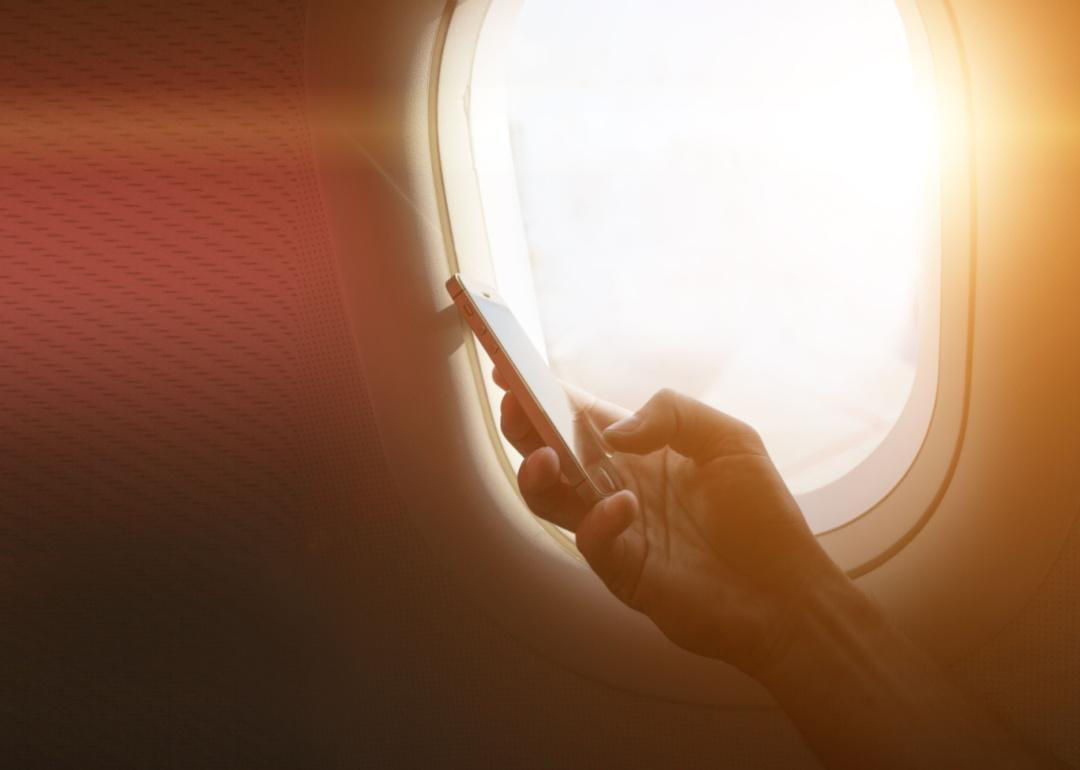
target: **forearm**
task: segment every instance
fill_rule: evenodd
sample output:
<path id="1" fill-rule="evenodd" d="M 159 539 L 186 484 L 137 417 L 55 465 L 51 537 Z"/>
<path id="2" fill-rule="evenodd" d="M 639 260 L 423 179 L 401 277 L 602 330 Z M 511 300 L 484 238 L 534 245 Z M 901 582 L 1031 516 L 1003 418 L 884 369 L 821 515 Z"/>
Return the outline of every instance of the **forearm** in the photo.
<path id="1" fill-rule="evenodd" d="M 760 677 L 828 768 L 911 768 L 944 767 L 1021 768 L 1056 766 L 1026 746 L 1011 732 L 959 692 L 931 662 L 886 622 L 877 607 L 848 581 L 839 579 L 827 582 L 805 596 L 785 656 Z"/>

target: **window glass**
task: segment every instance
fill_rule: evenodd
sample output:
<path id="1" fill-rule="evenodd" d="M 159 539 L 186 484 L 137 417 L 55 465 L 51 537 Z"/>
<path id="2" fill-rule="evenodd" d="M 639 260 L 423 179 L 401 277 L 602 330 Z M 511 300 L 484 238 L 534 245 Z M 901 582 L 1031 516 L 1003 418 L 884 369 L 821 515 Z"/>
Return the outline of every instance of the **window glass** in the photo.
<path id="1" fill-rule="evenodd" d="M 925 291 L 932 217 L 929 99 L 917 86 L 903 22 L 892 0 L 744 0 L 730 1 L 524 0 L 506 60 L 506 93 L 514 166 L 537 305 L 549 362 L 562 378 L 632 409 L 661 387 L 673 387 L 755 425 L 793 492 L 812 490 L 844 475 L 879 445 L 898 418 L 911 392 L 921 338 L 920 313 L 933 298 Z"/>

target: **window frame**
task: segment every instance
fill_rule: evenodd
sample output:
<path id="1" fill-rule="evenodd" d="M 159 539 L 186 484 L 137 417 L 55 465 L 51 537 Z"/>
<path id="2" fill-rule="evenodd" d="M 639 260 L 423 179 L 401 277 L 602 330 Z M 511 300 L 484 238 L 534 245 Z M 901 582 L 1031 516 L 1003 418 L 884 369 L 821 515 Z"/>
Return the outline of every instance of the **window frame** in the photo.
<path id="1" fill-rule="evenodd" d="M 973 273 L 970 147 L 966 143 L 968 119 L 966 105 L 937 100 L 942 125 L 937 204 L 939 229 L 926 253 L 933 264 L 929 291 L 938 295 L 919 320 L 924 327 L 915 383 L 903 412 L 880 446 L 850 472 L 823 487 L 797 496 L 804 511 L 846 511 L 818 536 L 824 548 L 851 575 L 860 575 L 890 559 L 923 527 L 939 503 L 957 462 L 966 419 L 970 372 Z M 540 350 L 545 351 L 519 204 L 499 61 L 506 53 L 522 0 L 466 0 L 455 4 L 442 47 L 435 103 L 438 151 L 445 213 L 459 270 L 500 287 Z M 918 76 L 937 84 L 939 94 L 967 90 L 946 9 L 937 3 L 897 0 Z M 491 414 L 497 414 L 498 391 L 478 353 L 473 363 Z M 513 460 L 502 441 L 497 441 L 501 463 L 513 483 Z M 564 547 L 573 548 L 568 538 L 557 528 L 545 527 Z"/>

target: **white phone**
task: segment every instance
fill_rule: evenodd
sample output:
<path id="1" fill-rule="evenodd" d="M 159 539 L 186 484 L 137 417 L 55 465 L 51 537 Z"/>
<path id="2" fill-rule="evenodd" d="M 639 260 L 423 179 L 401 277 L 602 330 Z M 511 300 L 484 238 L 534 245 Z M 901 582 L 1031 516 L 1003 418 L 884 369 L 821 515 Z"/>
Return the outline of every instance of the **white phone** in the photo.
<path id="1" fill-rule="evenodd" d="M 618 474 L 611 462 L 611 452 L 583 404 L 578 403 L 554 375 L 510 309 L 493 288 L 456 274 L 445 283 L 448 291 L 472 330 L 503 376 L 543 441 L 557 452 L 561 473 L 582 499 L 591 504 L 617 491 L 621 486 Z"/>

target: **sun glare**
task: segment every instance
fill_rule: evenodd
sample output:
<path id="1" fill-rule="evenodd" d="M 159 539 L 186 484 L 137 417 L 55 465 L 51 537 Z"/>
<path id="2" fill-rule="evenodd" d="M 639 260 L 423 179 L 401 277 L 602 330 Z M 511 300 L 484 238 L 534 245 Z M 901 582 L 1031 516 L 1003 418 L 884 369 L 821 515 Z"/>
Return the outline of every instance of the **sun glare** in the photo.
<path id="1" fill-rule="evenodd" d="M 688 0 L 654 3 L 605 0 L 525 0 L 517 25 L 507 67 L 507 94 L 514 161 L 540 316 L 550 363 L 563 378 L 627 407 L 636 407 L 662 386 L 674 387 L 755 425 L 793 491 L 812 490 L 845 474 L 879 445 L 903 409 L 914 382 L 935 223 L 931 98 L 918 85 L 903 22 L 892 0 L 748 0 L 722 3 Z"/>

